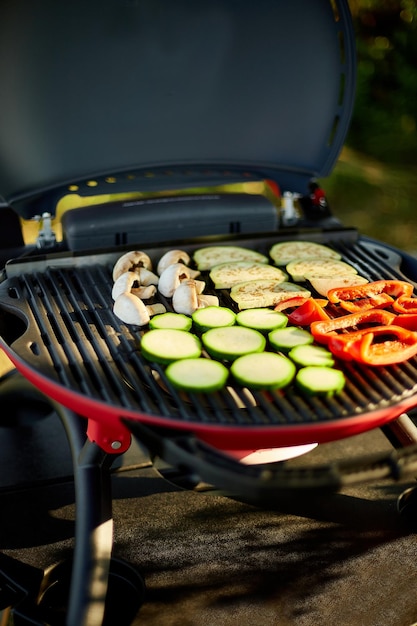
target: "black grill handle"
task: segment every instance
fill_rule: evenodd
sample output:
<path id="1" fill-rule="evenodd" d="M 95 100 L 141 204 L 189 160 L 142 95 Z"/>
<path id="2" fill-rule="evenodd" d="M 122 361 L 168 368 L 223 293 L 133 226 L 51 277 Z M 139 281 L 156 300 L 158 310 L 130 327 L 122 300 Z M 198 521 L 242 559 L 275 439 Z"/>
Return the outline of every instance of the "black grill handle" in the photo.
<path id="1" fill-rule="evenodd" d="M 259 503 L 278 497 L 286 498 L 299 495 L 300 491 L 309 492 L 313 495 L 319 492 L 335 492 L 344 487 L 364 482 L 387 479 L 398 481 L 410 475 L 417 475 L 417 445 L 415 444 L 400 449 L 307 467 L 290 467 L 286 461 L 257 465 L 246 465 L 200 440 L 191 433 L 180 434 L 176 431 L 151 428 L 135 420 L 123 420 L 139 442 L 147 447 L 150 453 L 184 472 L 194 483 L 203 482 L 210 484 L 231 496 L 241 496 Z"/>

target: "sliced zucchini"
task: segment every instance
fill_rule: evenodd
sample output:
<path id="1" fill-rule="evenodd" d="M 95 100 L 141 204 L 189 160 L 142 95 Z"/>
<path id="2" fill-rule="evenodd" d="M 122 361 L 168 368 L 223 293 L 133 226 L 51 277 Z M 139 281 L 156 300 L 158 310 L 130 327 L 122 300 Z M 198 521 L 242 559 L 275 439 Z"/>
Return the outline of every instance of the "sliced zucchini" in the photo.
<path id="1" fill-rule="evenodd" d="M 235 261 L 224 263 L 214 266 L 210 273 L 210 277 L 214 284 L 216 289 L 228 289 L 237 283 L 261 279 L 272 279 L 281 282 L 288 280 L 288 275 L 280 269 L 271 265 L 264 263 L 249 261 Z"/>
<path id="2" fill-rule="evenodd" d="M 319 294 L 326 297 L 329 289 L 366 284 L 370 281 L 364 277 L 356 274 L 348 273 L 350 274 L 332 275 L 322 275 L 306 274 L 305 279 L 309 281 L 314 290 Z"/>
<path id="3" fill-rule="evenodd" d="M 317 394 L 330 396 L 343 390 L 346 382 L 345 376 L 342 371 L 330 367 L 314 366 L 309 366 L 300 369 L 296 375 L 295 381 L 299 388 L 311 395 Z"/>
<path id="4" fill-rule="evenodd" d="M 311 345 L 314 341 L 314 337 L 309 331 L 293 326 L 286 326 L 288 327 L 275 329 L 268 334 L 268 338 L 271 346 L 277 350 L 287 352 L 293 348 L 300 345 Z"/>
<path id="5" fill-rule="evenodd" d="M 238 325 L 255 329 L 261 332 L 267 332 L 277 328 L 284 328 L 288 322 L 288 317 L 283 313 L 266 308 L 257 308 L 255 309 L 248 309 L 240 311 L 236 316 L 236 322 Z"/>
<path id="6" fill-rule="evenodd" d="M 200 332 L 204 332 L 212 328 L 232 326 L 235 324 L 236 314 L 230 309 L 226 307 L 216 306 L 209 306 L 204 308 L 198 309 L 192 314 L 192 320 L 196 329 Z"/>
<path id="7" fill-rule="evenodd" d="M 196 336 L 189 332 L 175 329 L 153 329 L 143 335 L 141 342 L 141 351 L 143 356 L 148 360 L 163 364 L 167 364 L 173 361 L 188 358 L 198 358 L 201 354 L 201 342 Z"/>
<path id="8" fill-rule="evenodd" d="M 257 354 L 249 354 L 240 357 L 233 362 L 230 369 L 231 373 L 237 382 L 243 386 L 253 389 L 276 389 L 285 387 L 292 381 L 295 375 L 296 369 L 295 365 L 285 356 L 267 352 Z"/>
<path id="9" fill-rule="evenodd" d="M 268 258 L 264 255 L 253 250 L 237 246 L 208 246 L 210 247 L 201 248 L 195 251 L 193 257 L 197 266 L 200 271 L 209 270 L 216 265 L 227 262 L 234 261 L 247 261 L 264 263 L 268 263 Z"/>
<path id="10" fill-rule="evenodd" d="M 168 379 L 174 386 L 184 391 L 202 393 L 210 393 L 220 390 L 226 383 L 229 373 L 227 368 L 220 362 L 204 358 L 192 358 L 175 361 L 167 366 L 165 373 Z"/>
<path id="11" fill-rule="evenodd" d="M 319 258 L 297 259 L 287 264 L 286 269 L 294 281 L 298 282 L 302 282 L 306 280 L 306 276 L 322 275 L 326 274 L 330 276 L 335 275 L 357 274 L 357 270 L 347 263 L 338 260 Z"/>
<path id="12" fill-rule="evenodd" d="M 272 245 L 269 253 L 276 265 L 283 266 L 296 259 L 307 258 L 328 258 L 338 260 L 342 257 L 339 253 L 325 245 L 317 243 L 305 241 L 287 241 Z"/>
<path id="13" fill-rule="evenodd" d="M 334 364 L 334 358 L 331 352 L 322 346 L 310 345 L 298 345 L 290 350 L 288 356 L 296 363 L 301 366 L 319 366 L 332 367 Z"/>
<path id="14" fill-rule="evenodd" d="M 192 319 L 186 315 L 172 312 L 167 312 L 155 316 L 150 319 L 149 324 L 149 329 L 176 329 L 186 331 L 190 330 L 192 326 Z"/>
<path id="15" fill-rule="evenodd" d="M 272 280 L 258 280 L 239 283 L 233 286 L 230 292 L 231 297 L 238 305 L 240 309 L 259 308 L 272 306 L 289 297 L 290 295 L 294 297 L 299 296 L 309 297 L 312 293 L 307 289 L 289 282 L 283 282 Z"/>
<path id="16" fill-rule="evenodd" d="M 257 331 L 252 329 L 239 326 L 229 326 L 231 327 L 214 328 L 207 331 L 202 335 L 202 341 L 208 353 L 213 357 L 222 360 L 232 361 L 243 355 L 256 352 L 261 352 L 265 349 L 266 343 L 265 337 Z"/>

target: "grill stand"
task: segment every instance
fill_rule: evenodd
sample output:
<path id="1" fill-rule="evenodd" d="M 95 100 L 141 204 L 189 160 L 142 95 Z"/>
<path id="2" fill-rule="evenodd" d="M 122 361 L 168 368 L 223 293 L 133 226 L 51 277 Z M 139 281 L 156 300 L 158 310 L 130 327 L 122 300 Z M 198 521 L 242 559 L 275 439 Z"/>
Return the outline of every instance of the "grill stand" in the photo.
<path id="1" fill-rule="evenodd" d="M 113 537 L 111 467 L 118 454 L 109 454 L 85 436 L 85 420 L 72 411 L 42 396 L 43 401 L 50 402 L 62 421 L 71 447 L 75 484 L 76 520 L 74 559 L 54 565 L 44 576 L 37 568 L 18 567 L 10 576 L 9 560 L 0 560 L 0 606 L 6 607 L 7 600 L 15 604 L 12 610 L 16 624 L 38 626 L 109 626 L 121 620 L 119 607 L 123 605 L 123 616 L 126 626 L 131 623 L 144 600 L 145 588 L 144 581 L 133 567 L 112 557 Z M 291 468 L 282 463 L 259 466 L 245 466 L 188 434 L 151 429 L 136 421 L 125 420 L 125 426 L 131 430 L 134 436 L 154 454 L 188 472 L 192 481 L 201 480 L 224 487 L 224 494 L 251 500 L 259 504 L 270 502 L 272 498 L 290 498 L 300 494 L 314 496 L 319 492 L 334 492 L 347 485 L 384 478 L 391 478 L 396 481 L 410 474 L 417 475 L 417 428 L 406 414 L 382 429 L 397 451 L 310 468 Z M 399 500 L 399 512 L 416 516 L 416 490 L 412 488 L 403 493 Z M 19 374 L 15 374 L 10 388 L 14 393 L 31 392 L 39 402 L 40 392 Z"/>

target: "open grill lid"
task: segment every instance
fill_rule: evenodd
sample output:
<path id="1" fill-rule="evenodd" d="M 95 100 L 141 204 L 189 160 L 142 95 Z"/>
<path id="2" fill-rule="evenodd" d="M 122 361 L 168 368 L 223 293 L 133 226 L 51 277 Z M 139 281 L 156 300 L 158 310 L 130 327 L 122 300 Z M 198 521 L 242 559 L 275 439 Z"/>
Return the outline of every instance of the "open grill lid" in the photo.
<path id="1" fill-rule="evenodd" d="M 343 145 L 351 115 L 355 85 L 355 59 L 353 30 L 346 0 L 256 0 L 197 0 L 191 3 L 184 0 L 74 0 L 62 4 L 48 0 L 3 2 L 0 24 L 0 86 L 2 113 L 0 120 L 0 194 L 26 218 L 43 211 L 54 213 L 56 200 L 77 185 L 77 193 L 82 195 L 214 184 L 267 177 L 276 180 L 282 189 L 305 192 L 309 178 L 328 175 Z"/>

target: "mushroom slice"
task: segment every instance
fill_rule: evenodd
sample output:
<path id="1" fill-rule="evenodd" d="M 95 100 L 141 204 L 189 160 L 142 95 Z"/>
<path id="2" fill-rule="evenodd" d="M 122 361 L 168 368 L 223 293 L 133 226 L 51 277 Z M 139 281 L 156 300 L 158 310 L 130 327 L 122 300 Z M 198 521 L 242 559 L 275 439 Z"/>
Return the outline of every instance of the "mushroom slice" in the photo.
<path id="1" fill-rule="evenodd" d="M 175 312 L 187 315 L 192 315 L 193 312 L 199 308 L 198 299 L 198 294 L 195 279 L 189 279 L 181 282 L 175 290 L 173 294 L 172 301 L 173 308 Z"/>
<path id="2" fill-rule="evenodd" d="M 216 295 L 204 294 L 200 294 L 202 295 L 198 295 L 198 308 L 204 308 L 210 306 L 219 306 L 219 299 Z"/>
<path id="3" fill-rule="evenodd" d="M 157 285 L 159 281 L 159 277 L 149 269 L 143 267 L 139 267 L 134 269 L 134 271 L 138 278 L 140 285 L 146 285 L 144 286 L 153 285 Z"/>
<path id="4" fill-rule="evenodd" d="M 120 275 L 114 283 L 112 290 L 112 297 L 115 301 L 122 293 L 130 292 L 137 297 L 145 300 L 150 298 L 155 294 L 157 290 L 156 286 L 151 284 L 147 285 L 141 285 L 140 283 L 138 274 L 133 271 L 129 271 Z"/>
<path id="5" fill-rule="evenodd" d="M 190 256 L 184 250 L 174 249 L 175 250 L 170 250 L 163 255 L 160 259 L 157 266 L 157 272 L 160 276 L 166 268 L 170 265 L 176 263 L 182 263 L 188 266 L 190 262 Z"/>
<path id="6" fill-rule="evenodd" d="M 187 266 L 182 263 L 173 263 L 166 268 L 160 276 L 158 286 L 160 293 L 166 297 L 172 297 L 178 286 L 185 280 L 191 279 L 194 277 L 191 275 L 192 271 Z M 204 290 L 205 284 L 203 281 L 198 281 L 199 284 L 198 289 Z"/>
<path id="7" fill-rule="evenodd" d="M 122 321 L 127 324 L 131 324 L 141 326 L 146 325 L 149 321 L 151 316 L 166 312 L 165 307 L 161 304 L 156 304 L 148 307 L 141 299 L 129 292 L 118 295 L 118 297 L 114 303 L 113 310 L 114 314 Z"/>
<path id="8" fill-rule="evenodd" d="M 116 281 L 119 276 L 125 272 L 129 271 L 133 271 L 137 268 L 143 267 L 150 270 L 152 269 L 152 263 L 150 257 L 146 253 L 139 251 L 132 251 L 126 253 L 119 258 L 115 264 L 113 270 L 113 280 Z"/>

